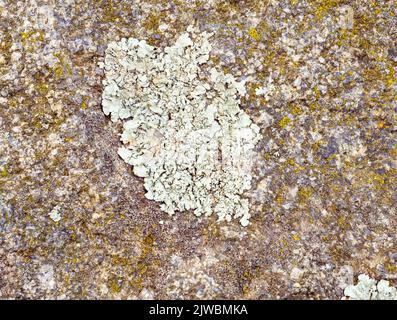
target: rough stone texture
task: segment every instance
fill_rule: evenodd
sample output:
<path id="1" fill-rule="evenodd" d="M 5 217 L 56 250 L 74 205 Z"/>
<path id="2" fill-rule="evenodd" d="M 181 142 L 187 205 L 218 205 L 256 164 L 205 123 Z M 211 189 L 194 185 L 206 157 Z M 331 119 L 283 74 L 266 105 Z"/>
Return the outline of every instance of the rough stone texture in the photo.
<path id="1" fill-rule="evenodd" d="M 365 273 L 378 280 L 386 279 L 396 286 L 397 262 L 397 126 L 396 79 L 397 57 L 397 1 L 298 0 L 212 1 L 28 0 L 22 1 L 0 0 L 0 298 L 146 298 L 340 299 L 345 285 L 352 284 L 358 274 Z M 241 106 L 258 124 L 264 137 L 257 150 L 253 189 L 246 194 L 251 203 L 251 224 L 246 229 L 237 224 L 216 224 L 215 217 L 198 219 L 192 213 L 173 219 L 160 210 L 158 204 L 145 199 L 143 183 L 117 155 L 120 128 L 111 124 L 100 108 L 103 74 L 97 64 L 103 60 L 106 43 L 125 37 L 144 39 L 156 46 L 168 46 L 194 20 L 200 29 L 215 32 L 211 63 L 238 77 L 249 77 L 247 94 Z"/>

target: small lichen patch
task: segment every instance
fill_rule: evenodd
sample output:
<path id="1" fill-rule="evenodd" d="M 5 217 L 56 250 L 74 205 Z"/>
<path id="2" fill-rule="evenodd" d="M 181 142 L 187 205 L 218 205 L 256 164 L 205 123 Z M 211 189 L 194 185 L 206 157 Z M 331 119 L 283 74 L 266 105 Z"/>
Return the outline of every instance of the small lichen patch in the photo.
<path id="1" fill-rule="evenodd" d="M 397 290 L 395 287 L 389 286 L 389 281 L 383 280 L 377 281 L 364 274 L 358 275 L 358 284 L 354 285 L 347 286 L 344 291 L 344 299 L 355 300 L 397 300 Z"/>
<path id="2" fill-rule="evenodd" d="M 102 103 L 104 113 L 111 116 L 112 121 L 126 119 L 121 139 L 124 145 L 118 152 L 121 158 L 133 167 L 134 174 L 143 177 L 148 199 L 162 202 L 161 209 L 170 214 L 180 211 L 193 210 L 196 216 L 209 215 L 215 212 L 219 221 L 238 219 L 243 226 L 248 225 L 250 216 L 248 200 L 241 197 L 242 192 L 251 188 L 251 155 L 256 143 L 260 140 L 259 128 L 241 108 L 238 96 L 246 95 L 245 81 L 238 82 L 232 75 L 214 68 L 205 68 L 211 51 L 210 34 L 206 32 L 199 34 L 197 29 L 189 26 L 188 31 L 179 36 L 174 45 L 162 49 L 151 46 L 143 40 L 127 39 L 110 43 L 107 49 L 104 66 L 106 78 L 103 83 L 104 87 Z"/>
<path id="3" fill-rule="evenodd" d="M 53 208 L 54 209 L 49 212 L 49 214 L 50 218 L 55 222 L 59 222 L 61 219 L 61 215 L 59 209 L 59 207 L 57 206 Z"/>
<path id="4" fill-rule="evenodd" d="M 288 116 L 286 116 L 282 118 L 279 122 L 279 126 L 284 129 L 290 124 L 291 120 Z"/>
<path id="5" fill-rule="evenodd" d="M 260 36 L 260 35 L 256 29 L 252 26 L 251 26 L 248 33 L 249 33 L 250 36 L 257 41 L 259 41 L 261 37 Z"/>

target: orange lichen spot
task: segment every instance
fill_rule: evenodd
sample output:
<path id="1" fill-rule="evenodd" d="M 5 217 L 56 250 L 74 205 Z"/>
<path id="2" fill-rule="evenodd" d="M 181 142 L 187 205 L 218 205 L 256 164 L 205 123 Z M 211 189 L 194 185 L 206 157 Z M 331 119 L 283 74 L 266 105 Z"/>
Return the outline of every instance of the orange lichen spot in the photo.
<path id="1" fill-rule="evenodd" d="M 38 36 L 38 40 L 42 42 L 44 42 L 45 38 L 45 32 L 44 31 L 40 31 Z"/>
<path id="2" fill-rule="evenodd" d="M 375 9 L 374 12 L 375 15 L 378 15 L 382 13 L 382 9 L 378 7 L 378 8 Z"/>
<path id="3" fill-rule="evenodd" d="M 298 164 L 296 164 L 293 171 L 294 173 L 298 173 L 305 170 L 305 167 Z"/>
<path id="4" fill-rule="evenodd" d="M 385 128 L 386 124 L 386 122 L 382 120 L 380 121 L 378 121 L 376 125 L 378 129 L 382 129 Z"/>

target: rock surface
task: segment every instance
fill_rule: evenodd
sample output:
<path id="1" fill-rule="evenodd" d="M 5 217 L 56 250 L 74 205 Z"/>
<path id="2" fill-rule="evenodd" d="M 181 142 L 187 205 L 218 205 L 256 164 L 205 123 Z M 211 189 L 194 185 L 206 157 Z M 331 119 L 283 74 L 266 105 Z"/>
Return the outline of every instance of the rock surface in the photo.
<path id="1" fill-rule="evenodd" d="M 0 298 L 73 299 L 225 298 L 232 299 L 340 299 L 346 286 L 354 283 L 358 274 L 365 273 L 377 280 L 385 279 L 395 286 L 397 277 L 397 187 L 397 75 L 397 9 L 394 1 L 314 0 L 213 1 L 30 0 L 22 1 L 0 0 L 0 193 Z M 246 79 L 248 91 L 240 106 L 260 127 L 263 138 L 256 151 L 253 187 L 245 196 L 251 203 L 251 223 L 246 229 L 237 224 L 215 223 L 216 217 L 198 219 L 191 214 L 170 217 L 159 209 L 159 204 L 145 199 L 142 179 L 133 175 L 130 168 L 117 154 L 121 129 L 111 123 L 101 110 L 103 72 L 98 66 L 108 42 L 130 37 L 146 40 L 154 46 L 169 46 L 193 22 L 203 31 L 214 32 L 211 63 L 241 80 Z"/>

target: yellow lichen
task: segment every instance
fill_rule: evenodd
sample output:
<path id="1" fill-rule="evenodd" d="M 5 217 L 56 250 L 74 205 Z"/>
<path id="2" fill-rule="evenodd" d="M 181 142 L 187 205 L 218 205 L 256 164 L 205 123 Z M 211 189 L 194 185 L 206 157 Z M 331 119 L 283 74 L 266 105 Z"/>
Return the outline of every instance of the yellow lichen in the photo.
<path id="1" fill-rule="evenodd" d="M 284 129 L 290 124 L 291 120 L 288 116 L 284 116 L 279 122 L 279 126 Z"/>
<path id="2" fill-rule="evenodd" d="M 286 165 L 291 166 L 295 166 L 296 163 L 295 162 L 293 158 L 290 158 L 286 160 L 285 163 Z"/>
<path id="3" fill-rule="evenodd" d="M 49 86 L 44 82 L 39 82 L 36 87 L 39 94 L 44 96 L 48 93 L 49 89 Z"/>
<path id="4" fill-rule="evenodd" d="M 276 203 L 280 205 L 282 205 L 284 201 L 284 198 L 283 191 L 281 188 L 277 193 L 275 199 Z"/>
<path id="5" fill-rule="evenodd" d="M 385 78 L 386 85 L 387 87 L 391 87 L 393 84 L 397 82 L 395 75 L 395 71 L 392 65 L 393 64 L 389 64 L 387 68 L 387 74 Z"/>
<path id="6" fill-rule="evenodd" d="M 303 113 L 301 112 L 303 112 L 301 107 L 297 105 L 292 105 L 291 108 L 291 112 L 294 116 L 298 116 L 299 115 Z"/>
<path id="7" fill-rule="evenodd" d="M 44 31 L 40 30 L 27 30 L 29 31 L 24 31 L 20 33 L 21 40 L 24 47 L 27 52 L 34 52 L 37 48 L 36 49 L 37 42 L 44 42 L 44 38 L 45 34 Z"/>
<path id="8" fill-rule="evenodd" d="M 305 203 L 311 197 L 313 193 L 313 189 L 310 187 L 300 187 L 298 191 L 298 196 L 300 204 L 301 203 Z"/>
<path id="9" fill-rule="evenodd" d="M 244 285 L 242 289 L 242 292 L 244 296 L 248 295 L 250 291 L 249 287 L 248 285 Z"/>
<path id="10" fill-rule="evenodd" d="M 266 160 L 270 160 L 271 156 L 270 157 L 270 153 L 266 152 L 264 153 L 264 157 Z"/>
<path id="11" fill-rule="evenodd" d="M 321 92 L 317 86 L 313 88 L 313 91 L 316 99 L 318 100 L 321 96 Z"/>
<path id="12" fill-rule="evenodd" d="M 321 20 L 324 16 L 329 14 L 331 10 L 339 5 L 342 0 L 309 0 L 309 2 L 312 6 L 314 10 L 314 14 L 317 19 L 317 20 Z"/>
<path id="13" fill-rule="evenodd" d="M 347 217 L 339 217 L 337 220 L 337 224 L 341 227 L 343 227 L 345 224 L 347 219 L 345 218 Z"/>
<path id="14" fill-rule="evenodd" d="M 72 70 L 68 63 L 67 63 L 65 58 L 61 53 L 57 52 L 58 53 L 53 53 L 53 56 L 57 58 L 59 60 L 55 67 L 52 70 L 54 74 L 56 79 L 58 79 L 62 78 L 65 74 L 65 73 L 70 76 L 71 74 L 72 76 Z"/>
<path id="15" fill-rule="evenodd" d="M 85 110 L 87 107 L 87 105 L 86 98 L 83 98 L 80 106 L 81 108 L 81 109 Z"/>
<path id="16" fill-rule="evenodd" d="M 378 129 L 382 129 L 385 128 L 386 124 L 386 122 L 382 120 L 380 122 L 379 120 L 376 124 L 376 125 Z"/>
<path id="17" fill-rule="evenodd" d="M 384 266 L 387 272 L 393 274 L 397 273 L 397 265 L 396 263 L 387 262 Z"/>
<path id="18" fill-rule="evenodd" d="M 261 37 L 257 30 L 252 26 L 249 29 L 249 30 L 248 34 L 254 39 L 257 41 L 258 41 L 262 38 Z"/>
<path id="19" fill-rule="evenodd" d="M 159 27 L 160 23 L 160 19 L 159 15 L 153 14 L 155 13 L 150 13 L 148 17 L 142 24 L 145 29 L 151 31 L 157 31 Z"/>
<path id="20" fill-rule="evenodd" d="M 6 168 L 2 168 L 0 172 L 0 176 L 3 177 L 7 177 L 8 176 L 8 172 Z"/>
<path id="21" fill-rule="evenodd" d="M 26 40 L 33 36 L 36 32 L 37 31 L 31 30 L 30 31 L 22 32 L 21 31 L 20 35 L 22 39 L 22 40 Z"/>
<path id="22" fill-rule="evenodd" d="M 114 278 L 109 281 L 109 287 L 112 293 L 119 293 L 121 290 L 121 288 L 119 284 L 118 285 L 118 280 Z"/>
<path id="23" fill-rule="evenodd" d="M 375 172 L 370 172 L 368 178 L 368 183 L 372 184 L 375 188 L 376 189 L 381 189 L 381 188 L 386 182 L 386 175 L 384 174 L 379 174 Z"/>

